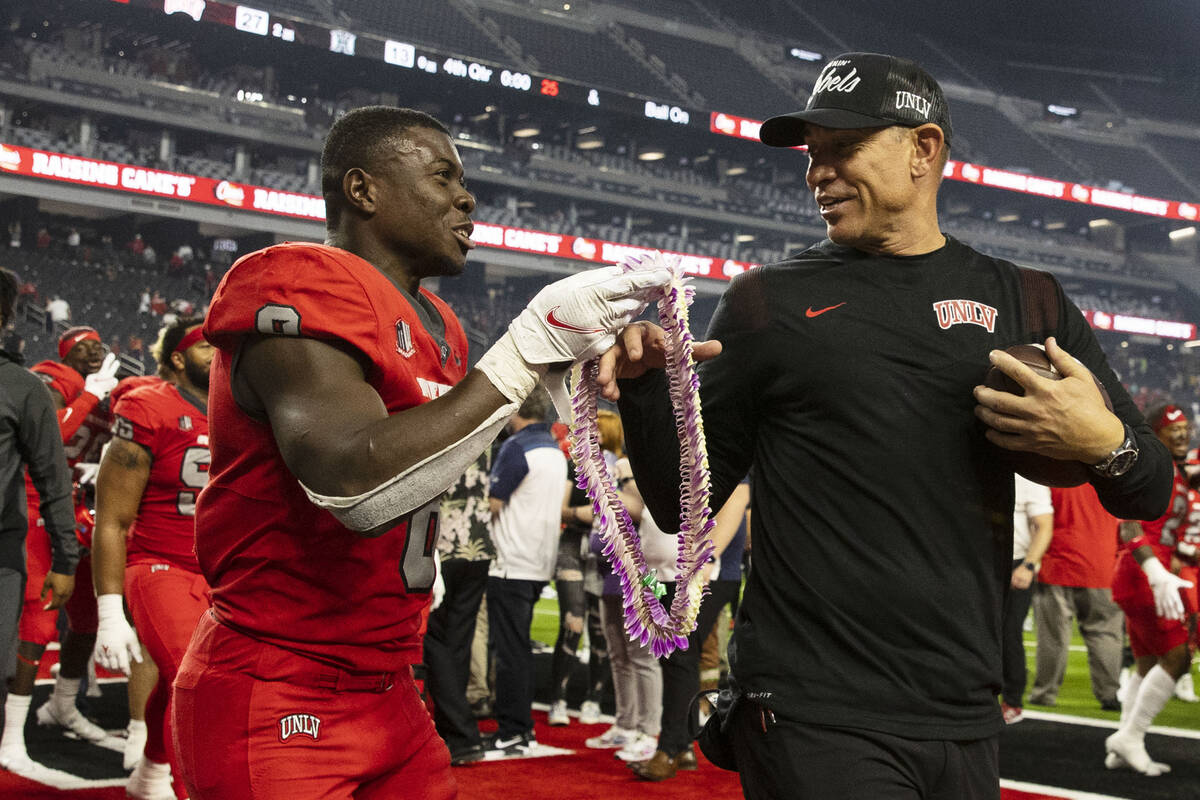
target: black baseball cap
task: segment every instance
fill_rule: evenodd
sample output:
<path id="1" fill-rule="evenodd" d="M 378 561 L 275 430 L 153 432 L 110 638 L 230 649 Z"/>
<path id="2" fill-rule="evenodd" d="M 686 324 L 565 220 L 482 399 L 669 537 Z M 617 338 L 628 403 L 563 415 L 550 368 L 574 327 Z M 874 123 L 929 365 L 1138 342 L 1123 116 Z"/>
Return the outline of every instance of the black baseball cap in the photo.
<path id="1" fill-rule="evenodd" d="M 808 123 L 834 129 L 881 127 L 895 125 L 914 127 L 928 123 L 938 124 L 948 144 L 952 135 L 949 111 L 941 88 L 937 81 L 916 63 L 909 60 L 882 54 L 853 52 L 838 55 L 823 67 L 804 110 L 769 118 L 760 128 L 760 141 L 772 147 L 790 147 L 803 144 L 805 128 Z"/>

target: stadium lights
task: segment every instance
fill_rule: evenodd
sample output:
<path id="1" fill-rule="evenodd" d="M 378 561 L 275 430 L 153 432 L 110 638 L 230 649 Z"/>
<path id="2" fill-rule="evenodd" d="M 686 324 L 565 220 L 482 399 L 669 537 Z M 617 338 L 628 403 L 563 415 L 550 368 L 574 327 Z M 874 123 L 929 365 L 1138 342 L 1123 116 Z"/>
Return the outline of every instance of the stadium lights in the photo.
<path id="1" fill-rule="evenodd" d="M 1076 107 L 1054 104 L 1048 104 L 1046 107 L 1047 112 L 1060 117 L 1067 118 L 1078 116 L 1079 112 Z"/>
<path id="2" fill-rule="evenodd" d="M 1065 221 L 1059 220 L 1048 222 L 1042 227 L 1046 230 L 1059 230 L 1065 228 L 1067 224 Z"/>
<path id="3" fill-rule="evenodd" d="M 540 127 L 534 124 L 526 123 L 512 131 L 512 136 L 518 138 L 527 138 L 538 135 L 540 132 Z"/>
<path id="4" fill-rule="evenodd" d="M 735 236 L 737 243 L 745 243 L 750 242 L 755 240 L 756 236 L 753 234 L 739 234 Z"/>
<path id="5" fill-rule="evenodd" d="M 1088 226 L 1093 229 L 1107 227 L 1115 225 L 1113 221 L 1106 218 L 1097 218 L 1089 221 Z"/>
<path id="6" fill-rule="evenodd" d="M 665 152 L 657 149 L 649 149 L 638 153 L 637 159 L 643 161 L 657 161 L 663 159 L 665 156 Z"/>
<path id="7" fill-rule="evenodd" d="M 1200 339 L 1195 340 L 1191 340 L 1183 343 L 1182 347 L 1191 349 L 1192 348 L 1200 347 Z"/>
<path id="8" fill-rule="evenodd" d="M 822 54 L 811 51 L 802 48 L 794 47 L 789 49 L 789 55 L 800 60 L 811 62 L 819 62 L 824 60 Z"/>
<path id="9" fill-rule="evenodd" d="M 1012 222 L 1019 220 L 1019 214 L 1013 213 L 1006 213 L 997 216 L 995 221 L 1003 223 Z"/>
<path id="10" fill-rule="evenodd" d="M 600 136 L 594 133 L 578 136 L 575 144 L 576 148 L 582 150 L 591 150 L 603 147 L 604 141 Z"/>
<path id="11" fill-rule="evenodd" d="M 1168 233 L 1169 238 L 1173 241 L 1180 241 L 1191 238 L 1196 236 L 1198 230 L 1193 226 L 1186 227 L 1173 230 Z"/>
<path id="12" fill-rule="evenodd" d="M 745 174 L 747 171 L 747 167 L 740 165 L 736 165 L 728 168 L 724 171 L 726 176 L 736 176 Z"/>

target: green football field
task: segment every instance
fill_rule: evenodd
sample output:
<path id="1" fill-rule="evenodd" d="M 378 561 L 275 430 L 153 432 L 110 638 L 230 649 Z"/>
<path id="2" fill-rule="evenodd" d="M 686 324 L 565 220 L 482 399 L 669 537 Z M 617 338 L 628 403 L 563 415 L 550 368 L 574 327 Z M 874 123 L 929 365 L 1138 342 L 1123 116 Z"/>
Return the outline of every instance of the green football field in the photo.
<path id="1" fill-rule="evenodd" d="M 1087 665 L 1087 653 L 1077 631 L 1073 637 L 1066 676 L 1055 706 L 1050 707 L 1027 704 L 1027 709 L 1117 721 L 1120 713 L 1102 711 L 1091 691 Z M 543 597 L 536 606 L 531 630 L 533 640 L 553 646 L 558 627 L 558 607 L 556 599 Z M 1156 719 L 1155 725 L 1185 728 L 1200 730 L 1200 703 L 1189 704 L 1173 698 Z M 1032 685 L 1035 668 L 1035 633 L 1025 632 L 1029 685 Z M 1200 671 L 1193 663 L 1193 676 L 1200 691 Z"/>

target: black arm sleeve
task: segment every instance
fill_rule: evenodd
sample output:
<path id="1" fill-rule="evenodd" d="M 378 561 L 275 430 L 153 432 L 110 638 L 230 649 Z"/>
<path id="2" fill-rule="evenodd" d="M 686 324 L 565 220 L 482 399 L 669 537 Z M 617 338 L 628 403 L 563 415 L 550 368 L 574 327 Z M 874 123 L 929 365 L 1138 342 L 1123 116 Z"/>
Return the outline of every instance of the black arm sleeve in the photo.
<path id="1" fill-rule="evenodd" d="M 752 388 L 765 368 L 768 355 L 761 342 L 767 319 L 761 278 L 763 267 L 734 278 L 719 304 L 706 338 L 722 342 L 722 355 L 698 367 L 702 412 L 709 455 L 711 482 L 710 509 L 718 510 L 747 473 L 753 456 L 755 443 L 756 395 Z M 621 395 L 618 405 L 625 434 L 625 443 L 638 488 L 655 521 L 666 532 L 678 532 L 680 517 L 680 455 L 675 419 L 668 392 L 668 381 L 664 370 L 654 370 L 639 378 L 620 382 Z"/>
<path id="2" fill-rule="evenodd" d="M 28 467 L 31 479 L 40 496 L 40 511 L 50 538 L 53 554 L 51 570 L 57 573 L 69 575 L 74 574 L 79 557 L 79 547 L 74 528 L 75 521 L 72 494 L 72 478 L 63 447 L 62 437 L 53 403 L 47 388 L 37 380 L 25 397 L 23 407 L 18 447 Z"/>
<path id="3" fill-rule="evenodd" d="M 1060 307 L 1058 341 L 1061 347 L 1084 363 L 1104 385 L 1112 402 L 1114 413 L 1134 431 L 1138 444 L 1139 456 L 1134 466 L 1125 475 L 1111 479 L 1096 475 L 1091 481 L 1104 507 L 1113 515 L 1123 519 L 1153 520 L 1162 516 L 1171 497 L 1174 469 L 1170 454 L 1154 433 L 1110 366 L 1093 332 L 1080 311 L 1063 293 L 1059 286 Z"/>

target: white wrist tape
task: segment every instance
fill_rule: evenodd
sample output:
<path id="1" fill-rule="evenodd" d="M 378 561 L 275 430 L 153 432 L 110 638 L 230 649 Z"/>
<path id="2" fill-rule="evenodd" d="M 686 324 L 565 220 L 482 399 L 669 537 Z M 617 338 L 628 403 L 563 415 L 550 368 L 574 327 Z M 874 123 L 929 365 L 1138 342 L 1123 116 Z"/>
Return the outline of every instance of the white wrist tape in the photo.
<path id="1" fill-rule="evenodd" d="M 352 497 L 340 497 L 321 495 L 300 484 L 313 504 L 328 511 L 347 528 L 360 532 L 372 531 L 424 505 L 448 489 L 495 438 L 503 426 L 518 409 L 520 400 L 499 408 L 473 431 L 463 438 L 410 467 L 371 490 Z"/>
<path id="2" fill-rule="evenodd" d="M 98 619 L 101 623 L 114 620 L 119 618 L 121 622 L 125 622 L 124 606 L 124 595 L 116 593 L 98 595 L 96 599 L 98 612 Z"/>
<path id="3" fill-rule="evenodd" d="M 1152 556 L 1141 563 L 1141 568 L 1146 575 L 1149 581 L 1161 580 L 1161 578 L 1169 573 L 1156 556 Z"/>
<path id="4" fill-rule="evenodd" d="M 483 372 L 500 393 L 518 405 L 534 390 L 545 369 L 545 365 L 531 365 L 523 359 L 510 332 L 506 331 L 489 350 L 485 352 L 475 367 Z"/>

